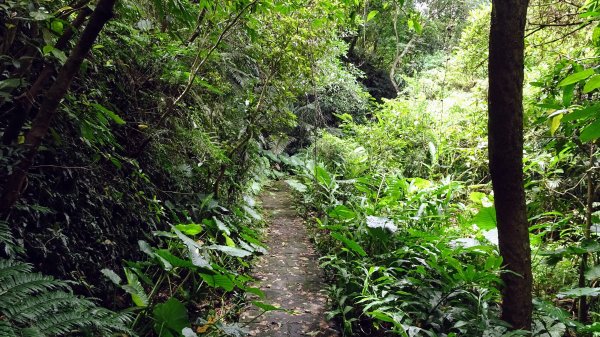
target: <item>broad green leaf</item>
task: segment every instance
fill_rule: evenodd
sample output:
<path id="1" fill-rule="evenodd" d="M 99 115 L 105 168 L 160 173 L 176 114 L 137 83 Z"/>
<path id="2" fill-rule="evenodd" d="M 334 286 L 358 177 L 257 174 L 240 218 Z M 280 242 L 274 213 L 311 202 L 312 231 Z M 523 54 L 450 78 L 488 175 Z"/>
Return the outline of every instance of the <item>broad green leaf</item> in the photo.
<path id="1" fill-rule="evenodd" d="M 165 260 L 166 261 L 173 267 L 191 268 L 194 267 L 194 264 L 188 260 L 185 260 L 178 257 L 172 254 L 169 250 L 165 249 L 155 250 L 154 254 L 159 257 Z"/>
<path id="2" fill-rule="evenodd" d="M 560 126 L 560 123 L 564 115 L 562 114 L 558 114 L 551 119 L 550 132 L 552 136 L 553 136 Z"/>
<path id="3" fill-rule="evenodd" d="M 212 269 L 209 261 L 203 256 L 199 253 L 205 248 L 201 244 L 193 240 L 184 234 L 178 229 L 176 227 L 172 227 L 172 231 L 178 236 L 187 247 L 189 251 L 189 256 L 193 265 L 204 268 Z"/>
<path id="4" fill-rule="evenodd" d="M 588 93 L 596 89 L 600 88 L 600 75 L 594 75 L 593 77 L 592 75 L 584 87 L 583 91 L 584 93 Z"/>
<path id="5" fill-rule="evenodd" d="M 177 333 L 176 337 L 186 327 L 191 326 L 188 316 L 187 310 L 184 305 L 172 296 L 169 300 L 156 306 L 153 311 L 153 317 L 155 321 L 155 332 L 159 334 L 167 328 Z"/>
<path id="6" fill-rule="evenodd" d="M 53 46 L 49 45 L 45 45 L 42 49 L 42 53 L 45 55 L 47 55 L 51 53 L 55 48 Z"/>
<path id="7" fill-rule="evenodd" d="M 146 241 L 142 240 L 138 240 L 138 245 L 141 251 L 150 256 L 154 256 L 154 253 L 152 248 Z"/>
<path id="8" fill-rule="evenodd" d="M 560 87 L 571 85 L 586 79 L 591 76 L 595 73 L 594 69 L 586 69 L 573 74 L 572 74 L 561 81 L 558 85 Z"/>
<path id="9" fill-rule="evenodd" d="M 263 246 L 263 244 L 261 241 L 250 235 L 245 233 L 240 233 L 240 237 L 244 239 L 246 241 L 252 244 L 260 246 Z M 255 233 L 254 235 L 256 235 Z"/>
<path id="10" fill-rule="evenodd" d="M 184 234 L 178 229 L 176 227 L 172 227 L 172 231 L 181 239 L 184 244 L 190 248 L 194 247 L 200 249 L 204 248 L 201 244 L 195 241 Z"/>
<path id="11" fill-rule="evenodd" d="M 218 229 L 223 232 L 227 235 L 231 235 L 231 232 L 229 228 L 221 221 L 215 217 L 213 217 L 213 220 L 217 226 Z"/>
<path id="12" fill-rule="evenodd" d="M 239 246 L 243 249 L 248 251 L 252 253 L 256 251 L 256 249 L 246 242 L 242 240 L 239 240 Z"/>
<path id="13" fill-rule="evenodd" d="M 112 270 L 106 268 L 101 270 L 101 273 L 111 280 L 114 284 L 119 285 L 120 285 L 122 281 L 121 277 Z"/>
<path id="14" fill-rule="evenodd" d="M 262 219 L 262 216 L 254 209 L 245 205 L 242 206 L 243 209 L 246 213 L 247 214 L 254 219 L 254 220 L 259 221 Z"/>
<path id="15" fill-rule="evenodd" d="M 200 275 L 205 282 L 210 286 L 214 288 L 220 287 L 221 288 L 228 292 L 233 290 L 235 287 L 235 285 L 229 276 L 222 274 L 216 273 L 212 275 L 210 274 L 201 274 Z"/>
<path id="16" fill-rule="evenodd" d="M 356 218 L 356 213 L 346 206 L 344 205 L 337 205 L 334 209 L 328 212 L 328 215 L 331 217 L 343 220 L 348 220 Z"/>
<path id="17" fill-rule="evenodd" d="M 330 186 L 332 179 L 329 173 L 324 168 L 320 166 L 316 166 L 315 168 L 315 172 L 317 180 L 320 184 L 327 186 Z"/>
<path id="18" fill-rule="evenodd" d="M 340 241 L 353 251 L 357 253 L 361 256 L 367 256 L 367 255 L 363 248 L 356 242 L 355 241 L 348 238 L 341 234 L 336 232 L 332 232 L 331 235 L 335 239 Z"/>
<path id="19" fill-rule="evenodd" d="M 96 103 L 92 103 L 91 105 L 106 116 L 110 118 L 116 123 L 120 125 L 123 125 L 127 123 L 120 117 L 117 114 L 101 105 Z"/>
<path id="20" fill-rule="evenodd" d="M 61 64 L 64 64 L 66 62 L 67 58 L 66 54 L 61 50 L 55 48 L 51 50 L 51 53 L 55 58 L 59 60 Z"/>
<path id="21" fill-rule="evenodd" d="M 562 88 L 562 100 L 563 106 L 567 107 L 571 105 L 573 97 L 575 92 L 574 89 L 576 85 L 577 84 L 569 84 L 571 85 L 567 85 Z"/>
<path id="22" fill-rule="evenodd" d="M 227 235 L 223 233 L 224 234 L 222 234 L 225 239 L 226 243 L 227 246 L 232 247 L 236 247 L 236 245 L 234 241 Z"/>
<path id="23" fill-rule="evenodd" d="M 263 310 L 267 312 L 270 311 L 282 311 L 285 310 L 281 308 L 273 305 L 258 301 L 253 301 L 252 304 Z"/>
<path id="24" fill-rule="evenodd" d="M 34 21 L 43 21 L 48 19 L 53 18 L 53 15 L 45 12 L 37 11 L 33 11 L 29 12 L 29 14 Z"/>
<path id="25" fill-rule="evenodd" d="M 243 290 L 247 292 L 255 295 L 262 299 L 264 299 L 266 295 L 264 293 L 261 289 L 252 287 L 245 287 Z"/>
<path id="26" fill-rule="evenodd" d="M 9 91 L 22 85 L 24 79 L 20 78 L 9 78 L 4 80 L 0 80 L 0 91 Z"/>
<path id="27" fill-rule="evenodd" d="M 497 223 L 496 216 L 496 212 L 494 207 L 482 207 L 474 217 L 471 222 L 481 229 L 484 230 L 489 230 L 497 227 Z"/>
<path id="28" fill-rule="evenodd" d="M 579 297 L 588 296 L 593 297 L 600 296 L 600 288 L 583 287 L 581 288 L 576 288 L 561 292 L 556 296 L 559 298 L 575 298 Z"/>
<path id="29" fill-rule="evenodd" d="M 600 265 L 596 265 L 585 272 L 585 278 L 590 281 L 597 280 L 595 279 L 600 279 Z"/>
<path id="30" fill-rule="evenodd" d="M 146 307 L 149 303 L 149 299 L 136 274 L 132 272 L 129 268 L 124 268 L 125 273 L 127 281 L 127 285 L 121 287 L 130 294 L 134 303 L 139 307 Z"/>
<path id="31" fill-rule="evenodd" d="M 476 204 L 480 206 L 486 207 L 490 207 L 493 206 L 493 197 L 481 192 L 473 192 L 469 194 L 469 199 Z"/>
<path id="32" fill-rule="evenodd" d="M 209 261 L 202 255 L 201 254 L 199 249 L 195 247 L 188 247 L 189 249 L 189 256 L 191 260 L 192 264 L 198 267 L 209 269 L 213 269 L 212 268 Z"/>
<path id="33" fill-rule="evenodd" d="M 245 257 L 251 255 L 252 253 L 242 249 L 238 248 L 220 245 L 210 245 L 212 246 L 207 246 L 205 247 L 206 249 L 217 250 L 222 252 L 228 255 L 236 257 Z"/>
<path id="34" fill-rule="evenodd" d="M 53 20 L 51 24 L 51 29 L 55 32 L 59 34 L 62 34 L 63 32 L 64 26 L 62 22 L 58 20 Z"/>
<path id="35" fill-rule="evenodd" d="M 421 34 L 422 32 L 422 26 L 420 20 L 418 18 L 414 18 L 416 19 L 413 19 L 414 23 L 414 28 L 417 34 Z"/>
<path id="36" fill-rule="evenodd" d="M 152 255 L 159 261 L 165 271 L 170 271 L 173 269 L 173 265 L 167 260 L 165 259 L 161 256 L 157 254 Z"/>
<path id="37" fill-rule="evenodd" d="M 176 228 L 187 235 L 196 235 L 202 232 L 202 226 L 199 224 L 179 224 L 174 227 Z"/>
<path id="38" fill-rule="evenodd" d="M 379 12 L 380 11 L 374 10 L 370 12 L 369 12 L 366 19 L 367 22 L 371 21 Z"/>
<path id="39" fill-rule="evenodd" d="M 595 253 L 600 252 L 600 241 L 598 241 L 594 239 L 584 239 L 582 243 L 581 244 L 580 249 L 581 249 L 588 253 Z"/>
<path id="40" fill-rule="evenodd" d="M 377 320 L 383 321 L 384 322 L 395 323 L 395 320 L 390 316 L 385 313 L 375 310 L 377 311 L 367 312 L 367 315 Z"/>
<path id="41" fill-rule="evenodd" d="M 305 193 L 307 190 L 307 186 L 296 180 L 290 179 L 289 180 L 285 180 L 285 181 L 290 187 L 298 192 L 303 193 Z"/>
<path id="42" fill-rule="evenodd" d="M 409 193 L 415 193 L 432 186 L 432 182 L 428 180 L 421 178 L 416 177 L 418 178 L 414 178 L 410 179 L 410 185 L 408 189 Z"/>
<path id="43" fill-rule="evenodd" d="M 588 142 L 600 138 L 600 118 L 597 119 L 597 120 L 583 129 L 579 138 L 583 142 Z"/>

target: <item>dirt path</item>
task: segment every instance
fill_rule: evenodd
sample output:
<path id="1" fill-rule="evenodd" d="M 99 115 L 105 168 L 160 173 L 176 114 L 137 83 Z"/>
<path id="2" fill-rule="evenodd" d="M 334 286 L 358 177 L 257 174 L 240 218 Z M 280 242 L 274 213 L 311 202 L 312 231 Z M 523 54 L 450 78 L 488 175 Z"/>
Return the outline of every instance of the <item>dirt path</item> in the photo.
<path id="1" fill-rule="evenodd" d="M 318 265 L 317 256 L 310 241 L 302 219 L 297 216 L 293 206 L 293 201 L 288 188 L 284 182 L 278 182 L 262 194 L 263 207 L 269 215 L 269 226 L 265 234 L 268 247 L 268 253 L 260 258 L 255 267 L 253 275 L 260 282 L 257 286 L 266 294 L 265 302 L 287 309 L 293 312 L 270 312 L 263 315 L 258 318 L 248 326 L 251 331 L 250 336 L 261 337 L 268 337 L 291 336 L 295 337 L 306 336 L 332 337 L 337 335 L 324 319 L 327 296 Z M 261 313 L 257 308 L 253 307 L 247 309 L 242 316 L 242 321 L 248 322 Z"/>

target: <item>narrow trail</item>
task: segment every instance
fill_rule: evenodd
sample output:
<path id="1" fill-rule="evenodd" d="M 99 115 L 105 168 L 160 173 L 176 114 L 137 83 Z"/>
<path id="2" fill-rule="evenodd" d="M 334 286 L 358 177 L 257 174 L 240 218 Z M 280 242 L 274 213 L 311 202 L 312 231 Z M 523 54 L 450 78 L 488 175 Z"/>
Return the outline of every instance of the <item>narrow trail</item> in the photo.
<path id="1" fill-rule="evenodd" d="M 265 302 L 288 310 L 269 312 L 257 318 L 261 311 L 254 307 L 248 308 L 242 316 L 242 321 L 249 322 L 256 318 L 248 327 L 251 331 L 250 336 L 258 337 L 301 336 L 333 337 L 338 335 L 325 320 L 324 315 L 327 300 L 327 296 L 317 260 L 317 256 L 302 219 L 296 215 L 290 191 L 284 182 L 276 182 L 273 186 L 264 192 L 261 198 L 263 207 L 268 214 L 269 226 L 266 231 L 266 242 L 268 246 L 268 253 L 260 258 L 255 266 L 253 275 L 259 282 L 258 286 L 266 295 Z"/>

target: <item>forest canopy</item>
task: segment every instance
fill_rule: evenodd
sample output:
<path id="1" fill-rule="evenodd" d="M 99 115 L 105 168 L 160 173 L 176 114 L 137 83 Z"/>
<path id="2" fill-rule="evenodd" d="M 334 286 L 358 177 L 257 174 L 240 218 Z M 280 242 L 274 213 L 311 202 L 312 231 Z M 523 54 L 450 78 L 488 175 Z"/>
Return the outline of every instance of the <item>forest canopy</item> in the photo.
<path id="1" fill-rule="evenodd" d="M 250 332 L 241 315 L 247 305 L 265 313 L 289 310 L 281 303 L 271 303 L 253 272 L 268 253 L 269 216 L 259 200 L 276 181 L 284 182 L 316 248 L 329 299 L 327 316 L 338 336 L 600 336 L 600 1 L 596 0 L 65 0 L 0 0 L 0 336 L 244 336 Z"/>

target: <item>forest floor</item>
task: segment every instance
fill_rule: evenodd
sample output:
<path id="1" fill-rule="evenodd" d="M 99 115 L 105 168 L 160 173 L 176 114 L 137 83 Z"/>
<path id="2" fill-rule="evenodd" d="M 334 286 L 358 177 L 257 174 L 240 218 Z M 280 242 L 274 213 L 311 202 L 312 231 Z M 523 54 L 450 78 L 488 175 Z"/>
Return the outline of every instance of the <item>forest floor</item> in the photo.
<path id="1" fill-rule="evenodd" d="M 252 276 L 260 282 L 256 285 L 265 293 L 265 302 L 280 307 L 286 311 L 273 311 L 260 316 L 261 311 L 253 305 L 242 314 L 242 322 L 249 322 L 250 335 L 255 337 L 304 336 L 331 337 L 339 336 L 324 318 L 327 301 L 327 294 L 317 260 L 318 256 L 309 238 L 304 222 L 296 213 L 293 206 L 294 202 L 289 189 L 284 181 L 277 181 L 261 195 L 263 208 L 268 216 L 268 226 L 265 232 L 265 236 L 268 252 L 256 262 Z"/>

